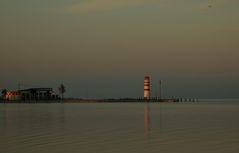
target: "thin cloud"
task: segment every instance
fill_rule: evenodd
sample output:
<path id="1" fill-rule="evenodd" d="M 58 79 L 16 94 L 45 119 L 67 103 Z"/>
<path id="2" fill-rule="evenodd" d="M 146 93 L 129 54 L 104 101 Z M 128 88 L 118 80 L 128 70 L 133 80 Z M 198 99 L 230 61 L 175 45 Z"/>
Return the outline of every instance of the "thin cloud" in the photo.
<path id="1" fill-rule="evenodd" d="M 222 7 L 229 3 L 229 2 L 233 2 L 235 0 L 204 0 L 195 2 L 191 0 L 179 1 L 181 0 L 87 0 L 85 1 L 65 6 L 64 12 L 66 13 L 79 14 L 85 14 L 95 12 L 111 11 L 125 8 L 130 7 L 135 7 L 149 4 L 156 5 L 154 4 L 159 5 L 162 7 L 169 7 L 172 9 L 179 7 L 183 7 L 188 6 L 186 7 L 190 10 L 194 9 L 199 10 L 203 10 L 208 9 L 210 4 L 211 5 L 210 7 Z"/>
<path id="2" fill-rule="evenodd" d="M 82 2 L 72 5 L 66 7 L 65 10 L 70 13 L 75 13 L 84 14 L 94 12 L 105 11 L 109 11 L 113 10 L 118 9 L 129 7 L 140 6 L 146 4 L 151 4 L 155 2 L 157 2 L 157 0 L 87 0 L 89 1 Z"/>
<path id="3" fill-rule="evenodd" d="M 228 4 L 235 2 L 235 0 L 206 0 L 201 2 L 195 7 L 201 10 L 205 10 L 211 8 L 220 8 L 224 7 Z"/>

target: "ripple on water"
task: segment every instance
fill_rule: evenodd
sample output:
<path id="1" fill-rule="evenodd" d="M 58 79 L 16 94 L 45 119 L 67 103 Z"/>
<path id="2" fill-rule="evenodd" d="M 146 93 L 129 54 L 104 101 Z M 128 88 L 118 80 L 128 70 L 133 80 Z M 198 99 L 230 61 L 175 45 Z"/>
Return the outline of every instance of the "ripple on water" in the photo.
<path id="1" fill-rule="evenodd" d="M 159 152 L 165 153 L 170 152 L 201 153 L 212 152 L 222 153 L 226 152 L 235 153 L 239 152 L 239 125 L 236 118 L 239 114 L 239 108 L 238 104 L 230 105 L 205 104 L 200 105 L 186 104 L 182 103 L 161 105 L 155 104 L 146 105 L 142 104 L 118 104 L 90 105 L 85 104 L 63 105 L 56 104 L 46 105 L 24 105 L 16 104 L 9 107 L 0 105 L 0 117 L 1 121 L 0 130 L 1 137 L 0 142 L 0 146 L 1 152 L 12 153 L 46 153 L 85 152 L 99 152 L 130 153 L 135 152 L 139 153 L 148 152 L 154 153 Z"/>

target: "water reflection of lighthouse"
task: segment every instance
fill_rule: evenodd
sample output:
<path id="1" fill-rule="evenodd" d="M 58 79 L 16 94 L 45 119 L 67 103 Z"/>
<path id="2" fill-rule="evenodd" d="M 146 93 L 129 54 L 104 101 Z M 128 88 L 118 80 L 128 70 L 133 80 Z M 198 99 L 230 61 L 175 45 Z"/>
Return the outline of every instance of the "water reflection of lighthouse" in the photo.
<path id="1" fill-rule="evenodd" d="M 145 104 L 144 111 L 144 126 L 145 134 L 148 135 L 150 131 L 150 108 L 148 104 L 146 106 Z"/>

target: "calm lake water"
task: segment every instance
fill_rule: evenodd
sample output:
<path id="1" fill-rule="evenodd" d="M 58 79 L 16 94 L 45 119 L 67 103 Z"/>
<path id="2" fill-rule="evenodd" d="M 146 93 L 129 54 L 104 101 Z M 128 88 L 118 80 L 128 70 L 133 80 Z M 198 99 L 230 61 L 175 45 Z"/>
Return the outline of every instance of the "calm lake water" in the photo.
<path id="1" fill-rule="evenodd" d="M 235 102 L 219 102 L 176 103 L 152 103 L 148 104 L 142 103 L 89 103 L 61 104 L 57 103 L 49 104 L 0 104 L 0 152 L 3 153 L 160 153 L 228 153 L 239 153 L 239 101 Z"/>

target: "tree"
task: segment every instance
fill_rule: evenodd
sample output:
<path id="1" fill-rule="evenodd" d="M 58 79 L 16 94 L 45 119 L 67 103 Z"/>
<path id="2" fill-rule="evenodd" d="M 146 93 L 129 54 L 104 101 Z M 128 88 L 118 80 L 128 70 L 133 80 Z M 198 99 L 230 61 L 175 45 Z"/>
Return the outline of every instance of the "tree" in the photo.
<path id="1" fill-rule="evenodd" d="M 7 91 L 7 89 L 3 89 L 2 92 L 3 95 L 6 95 Z"/>
<path id="2" fill-rule="evenodd" d="M 36 100 L 36 93 L 37 93 L 36 89 L 31 89 L 30 92 L 31 93 L 30 98 L 32 100 Z"/>
<path id="3" fill-rule="evenodd" d="M 59 93 L 61 96 L 63 100 L 63 96 L 65 92 L 65 86 L 62 84 L 58 87 Z"/>
<path id="4" fill-rule="evenodd" d="M 5 99 L 7 93 L 7 89 L 3 89 L 1 93 L 2 93 L 2 99 Z M 1 98 L 1 97 L 0 96 L 0 98 Z"/>

